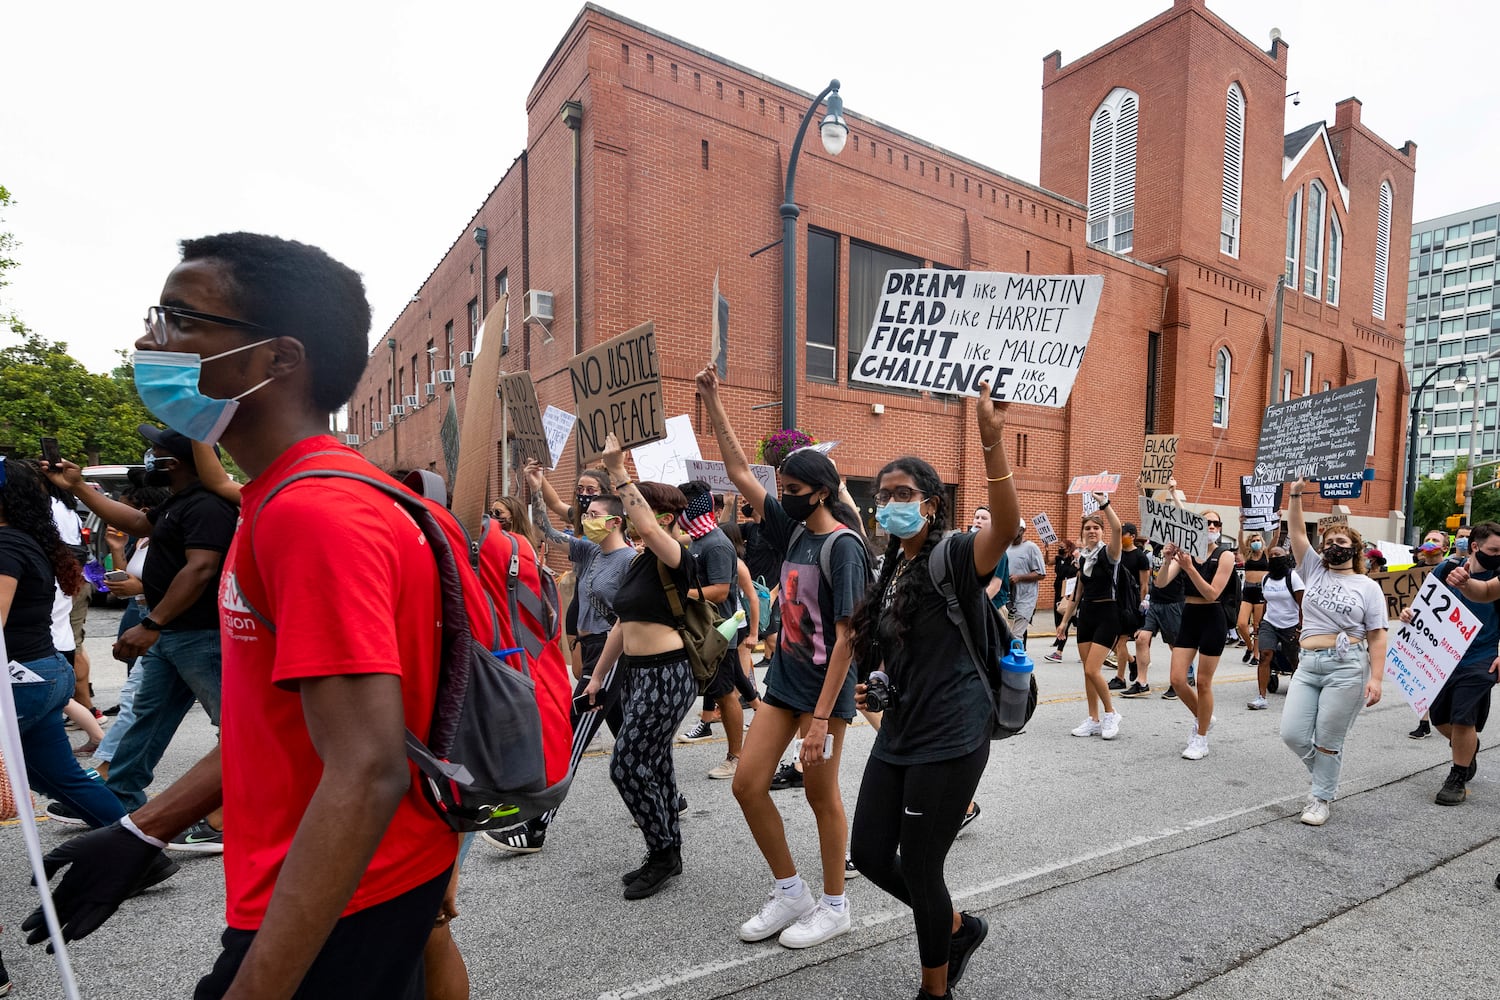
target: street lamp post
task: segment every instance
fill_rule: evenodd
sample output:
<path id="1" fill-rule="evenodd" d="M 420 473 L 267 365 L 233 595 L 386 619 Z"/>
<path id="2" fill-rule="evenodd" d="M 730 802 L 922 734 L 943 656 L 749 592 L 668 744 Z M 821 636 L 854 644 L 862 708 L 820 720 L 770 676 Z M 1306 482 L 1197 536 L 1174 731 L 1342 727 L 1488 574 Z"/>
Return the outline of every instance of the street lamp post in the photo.
<path id="1" fill-rule="evenodd" d="M 1467 359 L 1462 359 L 1437 366 L 1428 374 L 1412 395 L 1410 410 L 1408 440 L 1408 450 L 1403 511 L 1406 517 L 1407 539 L 1409 546 L 1417 543 L 1417 533 L 1414 521 L 1414 505 L 1416 486 L 1418 421 L 1421 414 L 1420 406 L 1422 397 L 1430 383 L 1442 372 L 1456 366 L 1460 368 L 1459 376 L 1454 380 L 1454 389 L 1460 394 L 1468 388 Z"/>
<path id="2" fill-rule="evenodd" d="M 820 131 L 825 151 L 832 156 L 840 155 L 847 138 L 848 129 L 843 117 L 843 102 L 839 94 L 840 82 L 835 78 L 813 101 L 802 120 L 789 157 L 783 202 L 779 208 L 783 226 L 782 421 L 782 428 L 796 428 L 796 391 L 797 381 L 795 295 L 796 281 L 796 222 L 800 213 L 794 199 L 795 172 L 806 131 L 816 111 L 826 98 L 827 113 L 822 122 Z"/>
<path id="3" fill-rule="evenodd" d="M 392 456 L 392 467 L 399 467 L 399 440 L 398 425 L 394 414 L 394 410 L 400 395 L 400 388 L 396 379 L 396 354 L 398 345 L 394 336 L 387 339 L 387 346 L 390 352 L 391 394 L 391 405 L 392 413 L 388 415 L 391 425 L 393 451 Z"/>

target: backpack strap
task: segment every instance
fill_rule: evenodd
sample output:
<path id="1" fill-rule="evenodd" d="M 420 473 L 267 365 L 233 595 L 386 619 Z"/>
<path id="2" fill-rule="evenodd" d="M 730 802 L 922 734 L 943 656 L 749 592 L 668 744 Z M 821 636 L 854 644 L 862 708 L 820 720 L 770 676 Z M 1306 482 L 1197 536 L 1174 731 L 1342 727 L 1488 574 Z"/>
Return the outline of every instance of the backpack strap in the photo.
<path id="1" fill-rule="evenodd" d="M 656 557 L 659 577 L 668 600 L 669 609 L 677 621 L 679 630 L 686 630 L 686 616 L 682 599 L 669 570 L 659 557 Z M 692 559 L 691 555 L 684 546 L 682 559 Z M 688 573 L 692 576 L 692 570 L 689 566 Z"/>
<path id="2" fill-rule="evenodd" d="M 948 554 L 949 543 L 953 535 L 939 541 L 928 554 L 928 571 L 935 587 L 944 599 L 948 617 L 960 634 L 973 663 L 987 689 L 993 691 L 993 686 L 984 668 L 984 659 L 979 652 L 976 642 L 960 603 L 952 577 Z"/>
<path id="3" fill-rule="evenodd" d="M 831 589 L 833 579 L 832 564 L 834 543 L 846 532 L 852 531 L 840 522 L 838 526 L 824 540 L 820 548 L 819 557 L 819 564 L 823 579 L 827 581 Z"/>

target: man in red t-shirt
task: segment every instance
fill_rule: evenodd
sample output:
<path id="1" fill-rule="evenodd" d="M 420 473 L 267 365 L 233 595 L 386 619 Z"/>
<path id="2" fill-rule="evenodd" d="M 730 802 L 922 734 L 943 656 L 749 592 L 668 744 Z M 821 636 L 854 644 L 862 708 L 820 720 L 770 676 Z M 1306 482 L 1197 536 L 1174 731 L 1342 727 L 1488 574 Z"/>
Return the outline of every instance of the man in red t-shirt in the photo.
<path id="1" fill-rule="evenodd" d="M 225 869 L 228 923 L 221 956 L 194 996 L 423 997 L 422 953 L 450 880 L 459 840 L 423 800 L 403 748 L 407 728 L 424 740 L 433 714 L 440 644 L 439 593 L 435 560 L 415 522 L 392 499 L 357 481 L 317 478 L 290 485 L 262 508 L 269 492 L 292 472 L 328 465 L 382 475 L 327 434 L 328 415 L 346 402 L 366 364 L 370 312 L 359 276 L 315 247 L 238 232 L 187 242 L 137 345 L 136 379 L 143 400 L 164 423 L 200 440 L 218 437 L 252 480 L 244 487 L 241 526 L 226 562 L 220 590 L 224 687 L 221 745 L 163 793 L 113 826 L 75 839 L 48 857 L 55 864 L 73 864 L 58 890 L 59 916 L 72 938 L 92 931 L 136 888 L 162 843 L 222 802 L 226 814 Z M 196 389 L 182 384 L 181 358 L 154 359 L 147 351 L 201 357 Z"/>

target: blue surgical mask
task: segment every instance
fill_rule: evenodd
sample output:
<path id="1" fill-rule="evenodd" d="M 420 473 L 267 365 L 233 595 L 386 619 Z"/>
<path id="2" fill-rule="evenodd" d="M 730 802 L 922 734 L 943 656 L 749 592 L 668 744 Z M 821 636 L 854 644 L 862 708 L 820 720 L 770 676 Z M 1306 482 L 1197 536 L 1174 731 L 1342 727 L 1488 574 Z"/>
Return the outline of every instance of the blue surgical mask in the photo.
<path id="1" fill-rule="evenodd" d="M 898 538 L 905 539 L 913 537 L 921 531 L 927 522 L 920 510 L 922 501 L 915 500 L 906 502 L 893 501 L 877 508 L 876 515 L 878 523 L 884 530 Z"/>
<path id="2" fill-rule="evenodd" d="M 149 411 L 170 428 L 191 439 L 211 445 L 217 442 L 238 408 L 238 401 L 273 381 L 268 378 L 232 399 L 222 400 L 206 396 L 198 389 L 202 364 L 271 342 L 268 338 L 206 358 L 194 353 L 151 351 L 136 351 L 133 359 L 135 384 L 140 398 Z"/>
<path id="3" fill-rule="evenodd" d="M 1456 539 L 1454 547 L 1456 552 L 1461 553 L 1467 553 L 1469 550 L 1469 539 L 1466 537 Z"/>

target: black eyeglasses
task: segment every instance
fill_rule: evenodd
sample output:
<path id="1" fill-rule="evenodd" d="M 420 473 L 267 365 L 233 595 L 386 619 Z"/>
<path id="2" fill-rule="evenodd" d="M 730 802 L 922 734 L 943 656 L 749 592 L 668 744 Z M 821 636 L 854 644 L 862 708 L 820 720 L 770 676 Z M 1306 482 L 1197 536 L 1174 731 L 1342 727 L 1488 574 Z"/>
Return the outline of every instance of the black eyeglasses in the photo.
<path id="1" fill-rule="evenodd" d="M 903 503 L 925 498 L 926 494 L 920 490 L 905 486 L 901 486 L 891 490 L 879 490 L 874 495 L 875 502 L 879 505 L 886 504 L 893 500 Z"/>
<path id="2" fill-rule="evenodd" d="M 1222 527 L 1222 522 L 1215 520 L 1207 520 L 1206 523 L 1209 526 L 1218 527 Z"/>
<path id="3" fill-rule="evenodd" d="M 264 328 L 257 324 L 244 320 L 219 316 L 193 310 L 176 307 L 156 305 L 149 307 L 143 322 L 146 330 L 156 345 L 163 346 L 168 343 L 169 331 L 168 327 L 169 319 L 181 318 L 199 321 L 232 328 L 260 330 Z"/>

